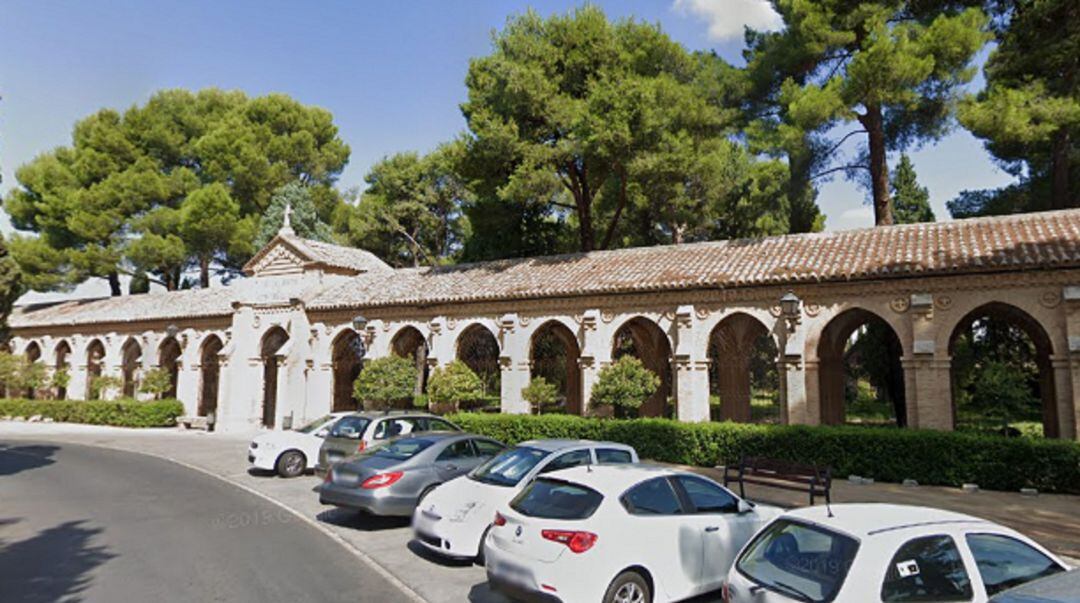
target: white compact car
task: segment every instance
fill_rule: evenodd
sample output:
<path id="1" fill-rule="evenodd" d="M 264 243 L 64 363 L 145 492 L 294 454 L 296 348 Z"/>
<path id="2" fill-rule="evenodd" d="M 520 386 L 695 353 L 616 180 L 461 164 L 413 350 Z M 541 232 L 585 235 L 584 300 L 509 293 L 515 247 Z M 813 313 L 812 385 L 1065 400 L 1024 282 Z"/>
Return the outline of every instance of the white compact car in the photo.
<path id="1" fill-rule="evenodd" d="M 332 424 L 342 417 L 352 413 L 346 412 L 338 412 L 321 417 L 296 430 L 269 431 L 256 436 L 249 446 L 248 460 L 256 469 L 273 470 L 282 477 L 295 477 L 314 467 L 318 459 L 320 447 Z"/>
<path id="2" fill-rule="evenodd" d="M 413 516 L 413 527 L 417 541 L 430 550 L 449 557 L 467 559 L 481 555 L 483 536 L 491 524 L 496 510 L 502 508 L 537 475 L 580 465 L 638 463 L 638 455 L 632 447 L 623 444 L 582 440 L 535 440 L 526 442 L 503 452 L 466 475 L 442 484 L 421 500 Z"/>
<path id="3" fill-rule="evenodd" d="M 643 603 L 680 600 L 720 589 L 737 552 L 759 529 L 781 513 L 779 508 L 749 504 L 716 482 L 692 473 L 648 465 L 578 467 L 541 476 L 531 483 L 510 504 L 499 511 L 485 542 L 485 563 L 490 586 L 512 598 L 590 603 Z"/>
<path id="4" fill-rule="evenodd" d="M 793 510 L 777 518 L 747 545 L 730 571 L 724 590 L 725 601 L 744 603 L 830 602 L 957 601 L 983 603 L 996 593 L 1037 578 L 1067 570 L 1066 565 L 1047 550 L 1012 529 L 967 515 L 931 508 L 883 504 L 846 504 Z"/>

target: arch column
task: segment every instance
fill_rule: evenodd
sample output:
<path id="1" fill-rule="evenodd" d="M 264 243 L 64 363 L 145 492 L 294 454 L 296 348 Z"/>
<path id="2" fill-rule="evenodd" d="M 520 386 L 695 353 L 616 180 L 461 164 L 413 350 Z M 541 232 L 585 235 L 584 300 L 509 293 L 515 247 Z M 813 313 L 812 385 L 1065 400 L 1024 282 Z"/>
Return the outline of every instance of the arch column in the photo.
<path id="1" fill-rule="evenodd" d="M 1071 372 L 1072 363 L 1068 355 L 1051 355 L 1050 360 L 1054 382 L 1055 399 L 1057 415 L 1058 437 L 1064 439 L 1077 440 L 1077 418 L 1075 406 L 1076 399 L 1073 395 L 1073 385 L 1075 381 Z"/>
<path id="2" fill-rule="evenodd" d="M 71 352 L 68 365 L 69 377 L 69 383 L 67 387 L 66 399 L 73 400 L 81 400 L 85 399 L 87 387 L 87 372 L 86 343 L 89 339 L 79 336 L 72 336 L 69 340 L 71 344 Z"/>
<path id="3" fill-rule="evenodd" d="M 951 357 L 947 354 L 934 354 L 932 350 L 920 352 L 920 348 L 916 346 L 914 355 L 904 356 L 901 360 L 904 374 L 907 403 L 906 408 L 909 427 L 950 431 L 955 428 L 955 416 L 951 378 Z"/>
<path id="4" fill-rule="evenodd" d="M 499 364 L 501 372 L 500 382 L 501 412 L 508 414 L 528 414 L 532 411 L 522 395 L 522 391 L 530 382 L 530 367 L 529 352 L 530 338 L 524 329 L 518 327 L 518 316 L 514 314 L 506 314 L 500 318 L 498 323 L 499 329 L 500 349 Z"/>
<path id="5" fill-rule="evenodd" d="M 581 318 L 581 327 L 583 339 L 578 365 L 580 372 L 582 407 L 583 414 L 587 416 L 593 414 L 593 409 L 591 403 L 591 391 L 597 380 L 601 368 L 611 363 L 611 351 L 609 341 L 611 334 L 605 333 L 599 328 L 600 320 L 600 311 L 596 309 L 591 309 L 584 312 Z"/>
<path id="6" fill-rule="evenodd" d="M 694 307 L 690 305 L 677 307 L 675 318 L 675 327 L 676 331 L 673 370 L 673 388 L 676 405 L 676 415 L 679 421 L 694 422 L 708 421 L 710 417 L 709 402 L 709 363 L 705 355 L 705 342 L 710 334 L 702 332 L 700 321 L 696 316 Z"/>
<path id="7" fill-rule="evenodd" d="M 177 399 L 182 402 L 187 416 L 197 416 L 199 399 L 201 358 L 199 356 L 199 346 L 195 345 L 195 332 L 189 330 L 177 335 L 177 341 L 181 347 L 181 352 L 178 363 L 176 391 Z"/>

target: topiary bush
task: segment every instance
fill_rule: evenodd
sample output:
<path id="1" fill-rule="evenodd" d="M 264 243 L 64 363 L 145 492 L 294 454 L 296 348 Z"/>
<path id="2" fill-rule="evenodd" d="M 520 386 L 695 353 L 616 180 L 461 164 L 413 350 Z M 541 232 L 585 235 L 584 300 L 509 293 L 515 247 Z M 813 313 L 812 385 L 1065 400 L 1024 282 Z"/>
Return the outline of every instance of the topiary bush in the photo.
<path id="1" fill-rule="evenodd" d="M 413 400 L 417 374 L 415 362 L 395 355 L 391 355 L 366 362 L 354 384 L 354 397 L 367 408 L 382 409 L 389 408 L 399 403 Z"/>
<path id="2" fill-rule="evenodd" d="M 464 429 L 512 444 L 525 440 L 544 438 L 580 438 L 621 442 L 634 446 L 642 458 L 687 465 L 710 466 L 737 462 L 743 456 L 762 456 L 830 466 L 838 478 L 851 474 L 871 476 L 880 481 L 899 482 L 908 477 L 926 485 L 958 486 L 967 482 L 978 483 L 982 488 L 1013 491 L 1030 486 L 1045 492 L 1080 493 L 1080 444 L 1071 441 L 1016 438 L 930 430 L 873 428 L 854 426 L 799 426 L 743 424 L 729 422 L 687 423 L 666 419 L 642 419 L 628 420 L 587 418 L 568 415 L 491 415 L 460 413 L 449 418 Z"/>
<path id="3" fill-rule="evenodd" d="M 158 399 L 172 388 L 172 376 L 168 371 L 162 368 L 153 368 L 144 372 L 139 387 L 139 392 L 151 395 L 154 399 Z"/>
<path id="4" fill-rule="evenodd" d="M 182 403 L 174 399 L 157 400 L 145 402 L 131 399 L 124 399 L 112 401 L 88 400 L 46 400 L 2 399 L 0 403 L 0 416 L 22 417 L 26 418 L 39 416 L 61 422 L 130 427 L 170 427 L 176 425 L 176 419 L 185 412 Z"/>
<path id="5" fill-rule="evenodd" d="M 545 410 L 553 408 L 558 404 L 559 395 L 557 386 L 553 383 L 548 382 L 544 377 L 537 377 L 532 379 L 526 387 L 522 389 L 522 398 L 529 403 L 535 414 L 542 414 Z"/>
<path id="6" fill-rule="evenodd" d="M 597 381 L 592 390 L 591 403 L 595 407 L 611 407 L 618 415 L 629 416 L 636 416 L 639 408 L 656 391 L 660 384 L 660 378 L 645 366 L 638 358 L 631 356 L 623 356 L 600 371 Z"/>
<path id="7" fill-rule="evenodd" d="M 462 361 L 456 360 L 443 367 L 437 368 L 432 372 L 428 382 L 427 395 L 429 401 L 435 405 L 469 405 L 483 399 L 485 394 L 483 384 L 479 376 Z"/>

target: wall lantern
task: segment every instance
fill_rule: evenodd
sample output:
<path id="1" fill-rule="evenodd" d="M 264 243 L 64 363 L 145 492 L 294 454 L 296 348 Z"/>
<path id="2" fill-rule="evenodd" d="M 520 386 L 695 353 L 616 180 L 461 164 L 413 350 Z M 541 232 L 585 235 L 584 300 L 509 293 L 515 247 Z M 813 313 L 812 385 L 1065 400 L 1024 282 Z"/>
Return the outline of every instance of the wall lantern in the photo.
<path id="1" fill-rule="evenodd" d="M 178 334 L 180 330 L 178 326 L 174 324 L 171 324 L 166 327 L 165 332 L 168 337 L 174 337 Z"/>
<path id="2" fill-rule="evenodd" d="M 352 320 L 352 325 L 354 329 L 358 332 L 362 332 L 365 328 L 368 322 L 368 321 L 365 317 L 361 315 L 356 315 Z"/>
<path id="3" fill-rule="evenodd" d="M 801 304 L 800 298 L 790 291 L 780 298 L 780 303 L 781 315 L 786 321 L 789 330 L 792 330 L 799 322 L 801 314 L 800 308 Z"/>

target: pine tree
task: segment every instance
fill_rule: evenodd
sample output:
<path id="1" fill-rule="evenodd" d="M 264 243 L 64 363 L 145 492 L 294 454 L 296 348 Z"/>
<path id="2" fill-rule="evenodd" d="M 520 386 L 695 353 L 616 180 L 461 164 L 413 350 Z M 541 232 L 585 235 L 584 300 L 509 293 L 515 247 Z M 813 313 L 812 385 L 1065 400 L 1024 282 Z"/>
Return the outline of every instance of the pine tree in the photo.
<path id="1" fill-rule="evenodd" d="M 290 207 L 290 225 L 297 236 L 301 238 L 327 242 L 331 240 L 331 232 L 329 226 L 320 220 L 310 189 L 299 181 L 293 181 L 276 190 L 260 223 L 259 233 L 255 241 L 256 250 L 262 248 L 278 233 L 284 222 L 284 213 L 286 206 Z"/>
<path id="2" fill-rule="evenodd" d="M 909 158 L 906 154 L 902 154 L 891 180 L 890 186 L 894 205 L 894 221 L 898 224 L 908 224 L 935 221 L 935 217 L 929 202 L 929 193 L 927 188 L 919 185 L 913 165 Z"/>

